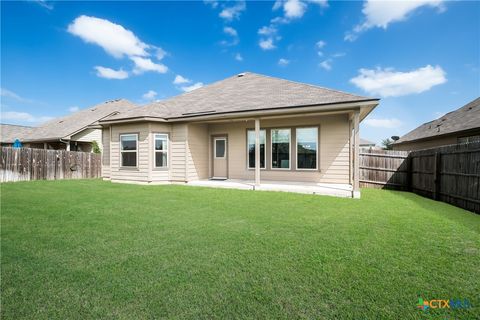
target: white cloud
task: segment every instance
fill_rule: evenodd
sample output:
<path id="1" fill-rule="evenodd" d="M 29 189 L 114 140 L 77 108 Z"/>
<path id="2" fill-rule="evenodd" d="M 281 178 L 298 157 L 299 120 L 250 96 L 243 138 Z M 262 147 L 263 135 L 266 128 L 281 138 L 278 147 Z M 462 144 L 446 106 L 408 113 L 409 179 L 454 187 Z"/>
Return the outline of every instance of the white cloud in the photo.
<path id="1" fill-rule="evenodd" d="M 393 97 L 424 92 L 430 89 L 434 86 L 447 82 L 445 71 L 439 66 L 432 67 L 430 64 L 426 66 L 415 70 L 404 72 L 395 71 L 391 68 L 385 69 L 378 68 L 374 70 L 366 69 L 359 69 L 359 75 L 349 80 L 350 82 L 372 95 L 378 95 L 382 97 Z"/>
<path id="2" fill-rule="evenodd" d="M 181 87 L 181 91 L 182 90 L 185 92 L 189 92 L 199 88 L 203 87 L 203 83 L 202 82 L 198 82 L 190 86 L 185 86 Z"/>
<path id="3" fill-rule="evenodd" d="M 226 7 L 220 12 L 219 16 L 224 19 L 228 21 L 230 21 L 234 19 L 239 19 L 239 18 L 241 14 L 246 8 L 246 6 L 245 1 L 238 1 L 234 6 L 230 7 Z"/>
<path id="4" fill-rule="evenodd" d="M 274 26 L 270 25 L 271 26 L 264 26 L 258 30 L 258 34 L 267 36 L 270 35 L 274 34 L 278 31 L 277 30 Z"/>
<path id="5" fill-rule="evenodd" d="M 327 59 L 319 63 L 319 66 L 328 71 L 330 71 L 332 68 L 332 61 L 333 63 L 332 59 Z"/>
<path id="6" fill-rule="evenodd" d="M 218 1 L 214 0 L 204 0 L 204 4 L 209 5 L 213 8 L 216 8 L 218 5 Z"/>
<path id="7" fill-rule="evenodd" d="M 237 37 L 238 35 L 237 31 L 234 28 L 227 26 L 223 28 L 224 33 L 225 33 L 234 37 Z"/>
<path id="8" fill-rule="evenodd" d="M 157 92 L 153 90 L 149 90 L 149 91 L 142 95 L 142 98 L 145 100 L 152 100 L 157 96 Z"/>
<path id="9" fill-rule="evenodd" d="M 150 71 L 161 73 L 165 73 L 168 71 L 168 67 L 162 64 L 159 64 L 155 63 L 149 58 L 135 57 L 136 56 L 130 58 L 135 64 L 135 66 L 133 70 L 133 73 L 137 74 L 141 74 L 145 72 Z"/>
<path id="10" fill-rule="evenodd" d="M 192 81 L 180 75 L 176 75 L 175 80 L 174 78 L 173 84 L 184 84 L 189 83 Z"/>
<path id="11" fill-rule="evenodd" d="M 326 0 L 308 0 L 307 2 L 313 3 L 321 6 L 322 7 L 327 7 L 328 5 L 328 1 Z"/>
<path id="12" fill-rule="evenodd" d="M 45 116 L 35 116 L 29 113 L 25 112 L 8 111 L 6 112 L 1 112 L 0 116 L 2 123 L 4 120 L 11 121 L 16 121 L 32 123 L 39 123 L 47 121 L 53 119 L 53 117 Z"/>
<path id="13" fill-rule="evenodd" d="M 104 19 L 82 15 L 76 18 L 68 27 L 68 32 L 79 37 L 88 43 L 96 44 L 103 48 L 108 53 L 116 58 L 120 58 L 124 56 L 147 56 L 148 54 L 146 50 L 149 46 L 141 41 L 133 32 L 124 28 L 123 26 L 116 24 Z"/>
<path id="14" fill-rule="evenodd" d="M 326 42 L 322 40 L 321 40 L 317 42 L 316 45 L 317 49 L 321 49 L 326 46 Z"/>
<path id="15" fill-rule="evenodd" d="M 259 46 L 260 46 L 262 50 L 271 50 L 276 48 L 277 47 L 273 44 L 273 40 L 272 38 L 269 38 L 265 39 L 261 39 L 259 42 Z"/>
<path id="16" fill-rule="evenodd" d="M 401 126 L 402 125 L 401 121 L 395 118 L 387 119 L 389 118 L 383 119 L 377 119 L 373 118 L 369 119 L 368 118 L 364 120 L 365 124 L 371 127 L 380 128 L 397 128 Z"/>
<path id="17" fill-rule="evenodd" d="M 53 4 L 50 3 L 44 0 L 35 0 L 32 2 L 36 3 L 41 6 L 47 9 L 48 10 L 53 10 L 54 8 Z"/>
<path id="18" fill-rule="evenodd" d="M 239 53 L 238 52 L 235 56 L 235 60 L 239 61 L 243 61 L 243 58 L 241 54 Z"/>
<path id="19" fill-rule="evenodd" d="M 286 0 L 288 1 L 284 2 L 283 7 L 284 13 L 286 18 L 294 19 L 295 18 L 301 18 L 304 14 L 306 10 L 306 4 L 302 2 L 299 0 Z"/>
<path id="20" fill-rule="evenodd" d="M 156 51 L 155 55 L 156 57 L 159 61 L 163 59 L 167 54 L 167 52 L 161 48 L 160 47 L 156 47 Z"/>
<path id="21" fill-rule="evenodd" d="M 68 109 L 70 111 L 68 112 L 74 113 L 79 111 L 81 109 L 77 106 L 73 106 Z"/>
<path id="22" fill-rule="evenodd" d="M 94 68 L 97 72 L 97 76 L 102 78 L 111 79 L 116 79 L 120 80 L 128 78 L 128 73 L 122 69 L 118 70 L 115 70 L 110 68 L 99 66 L 95 66 Z"/>
<path id="23" fill-rule="evenodd" d="M 278 62 L 279 65 L 282 66 L 287 66 L 290 62 L 290 61 L 284 58 L 280 58 Z"/>
<path id="24" fill-rule="evenodd" d="M 18 101 L 21 102 L 28 103 L 32 103 L 33 101 L 33 100 L 22 97 L 14 92 L 4 88 L 1 88 L 0 91 L 0 96 L 13 99 Z"/>
<path id="25" fill-rule="evenodd" d="M 353 31 L 347 32 L 344 39 L 348 41 L 354 41 L 360 33 L 374 27 L 377 27 L 387 29 L 388 25 L 394 22 L 406 20 L 411 14 L 413 12 L 419 8 L 426 6 L 436 8 L 441 12 L 445 9 L 443 2 L 443 0 L 426 0 L 404 1 L 388 1 L 368 0 L 364 2 L 362 11 L 364 15 L 364 22 L 354 27 Z"/>

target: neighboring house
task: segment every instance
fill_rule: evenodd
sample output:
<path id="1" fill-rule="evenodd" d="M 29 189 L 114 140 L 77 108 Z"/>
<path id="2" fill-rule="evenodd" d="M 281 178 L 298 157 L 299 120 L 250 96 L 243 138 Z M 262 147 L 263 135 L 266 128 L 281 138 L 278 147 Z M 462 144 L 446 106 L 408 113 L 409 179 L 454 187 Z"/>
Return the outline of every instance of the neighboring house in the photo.
<path id="1" fill-rule="evenodd" d="M 227 179 L 251 181 L 258 187 L 265 180 L 283 182 L 345 184 L 353 186 L 355 196 L 359 196 L 358 179 L 359 124 L 378 104 L 378 99 L 364 97 L 324 88 L 251 73 L 243 73 L 175 97 L 103 119 L 99 122 L 103 127 L 103 177 L 115 181 L 147 183 L 187 182 L 209 179 Z"/>
<path id="2" fill-rule="evenodd" d="M 0 141 L 3 146 L 9 146 L 13 144 L 16 139 L 20 140 L 24 147 L 52 149 L 63 149 L 75 151 L 83 151 L 90 152 L 92 149 L 92 142 L 96 141 L 102 150 L 102 128 L 99 124 L 98 121 L 106 117 L 131 110 L 136 107 L 132 102 L 122 99 L 115 100 L 108 101 L 63 117 L 54 119 L 43 124 L 37 127 L 31 127 L 3 124 L 0 125 L 1 129 Z"/>
<path id="3" fill-rule="evenodd" d="M 360 137 L 360 142 L 359 144 L 360 148 L 375 148 L 376 146 L 375 142 L 372 142 L 368 140 L 361 138 Z"/>
<path id="4" fill-rule="evenodd" d="M 430 122 L 425 123 L 403 136 L 392 145 L 394 150 L 416 150 L 436 147 L 453 144 L 480 141 L 480 98 L 476 99 L 455 111 L 450 112 L 439 118 Z"/>

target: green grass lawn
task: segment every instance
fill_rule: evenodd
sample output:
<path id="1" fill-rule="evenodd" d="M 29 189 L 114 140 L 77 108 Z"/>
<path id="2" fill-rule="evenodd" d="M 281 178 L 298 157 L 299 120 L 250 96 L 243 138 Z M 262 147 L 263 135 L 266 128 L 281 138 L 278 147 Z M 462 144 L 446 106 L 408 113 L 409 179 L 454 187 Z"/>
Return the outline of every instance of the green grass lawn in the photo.
<path id="1" fill-rule="evenodd" d="M 127 319 L 150 318 L 226 318 L 405 319 L 473 319 L 480 314 L 480 216 L 449 205 L 407 193 L 377 190 L 362 190 L 362 199 L 358 200 L 296 194 L 201 188 L 182 186 L 144 186 L 116 184 L 95 180 L 39 182 L 1 184 L 1 319 L 41 319 L 104 318 Z M 469 298 L 473 308 L 460 310 L 442 309 L 423 311 L 416 308 L 418 298 L 429 299 Z"/>

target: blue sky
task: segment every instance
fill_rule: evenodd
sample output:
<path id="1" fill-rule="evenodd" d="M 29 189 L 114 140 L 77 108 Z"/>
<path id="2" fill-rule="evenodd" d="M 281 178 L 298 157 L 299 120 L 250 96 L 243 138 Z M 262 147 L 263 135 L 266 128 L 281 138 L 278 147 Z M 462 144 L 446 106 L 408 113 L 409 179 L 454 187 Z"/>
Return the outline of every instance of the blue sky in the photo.
<path id="1" fill-rule="evenodd" d="M 362 95 L 381 98 L 381 103 L 362 125 L 361 137 L 378 142 L 385 137 L 404 134 L 418 125 L 459 107 L 480 95 L 480 2 L 448 2 L 437 0 L 398 2 L 349 2 L 288 0 L 273 2 L 124 2 L 1 2 L 1 122 L 30 125 L 114 98 L 125 98 L 139 104 L 176 95 L 244 71 L 249 71 L 322 86 Z"/>

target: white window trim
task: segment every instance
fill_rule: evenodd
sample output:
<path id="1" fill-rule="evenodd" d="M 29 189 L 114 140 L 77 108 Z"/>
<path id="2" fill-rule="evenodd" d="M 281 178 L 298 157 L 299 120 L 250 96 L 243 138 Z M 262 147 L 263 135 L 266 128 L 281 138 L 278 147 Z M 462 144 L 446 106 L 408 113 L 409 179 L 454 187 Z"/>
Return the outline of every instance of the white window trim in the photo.
<path id="1" fill-rule="evenodd" d="M 265 133 L 265 137 L 264 156 L 264 166 L 259 168 L 262 170 L 266 170 L 267 164 L 267 133 L 266 129 L 260 129 L 260 131 L 264 131 Z M 247 150 L 247 169 L 250 170 L 255 170 L 255 167 L 250 167 L 249 164 L 249 152 L 248 133 L 250 131 L 255 132 L 255 130 L 253 129 L 248 129 L 247 132 L 247 142 L 246 146 Z"/>
<path id="2" fill-rule="evenodd" d="M 316 171 L 318 170 L 319 150 L 318 135 L 319 131 L 318 127 L 312 126 L 308 127 L 299 127 L 295 128 L 296 137 L 295 141 L 296 159 L 296 165 L 295 167 L 296 171 Z M 316 167 L 312 169 L 313 168 L 298 168 L 298 129 L 313 129 L 311 128 L 317 129 L 317 133 L 315 138 L 316 140 Z"/>
<path id="3" fill-rule="evenodd" d="M 170 162 L 169 155 L 169 134 L 167 133 L 154 133 L 153 136 L 153 160 L 154 168 L 165 169 L 169 167 L 169 160 Z M 167 155 L 167 162 L 165 166 L 157 166 L 156 163 L 156 154 L 158 153 L 166 153 Z M 157 136 L 164 136 L 166 139 L 166 150 L 157 150 L 155 149 L 156 145 Z"/>
<path id="4" fill-rule="evenodd" d="M 270 130 L 270 166 L 271 170 L 287 171 L 291 170 L 292 155 L 291 148 L 292 150 L 291 137 L 291 128 L 273 128 L 271 129 Z M 273 149 L 273 136 L 272 131 L 276 131 L 274 130 L 288 130 L 289 132 L 289 167 L 287 168 L 274 168 L 273 165 L 273 153 L 272 155 Z"/>
<path id="5" fill-rule="evenodd" d="M 120 141 L 119 139 L 120 161 L 120 168 L 138 168 L 139 162 L 138 164 L 139 157 L 138 153 L 139 147 L 138 137 L 138 133 L 125 133 L 119 135 Z M 136 145 L 136 149 L 134 150 L 122 150 L 122 137 L 125 136 L 135 136 Z M 134 166 L 124 166 L 123 164 L 123 160 L 122 153 L 132 153 L 135 152 L 136 154 L 136 165 Z"/>
<path id="6" fill-rule="evenodd" d="M 227 141 L 226 137 L 215 137 L 214 140 L 214 159 L 219 159 L 224 160 L 226 159 L 227 151 Z M 218 141 L 219 140 L 223 140 L 224 142 L 225 149 L 224 150 L 224 156 L 222 157 L 217 157 L 216 148 L 216 141 Z"/>

